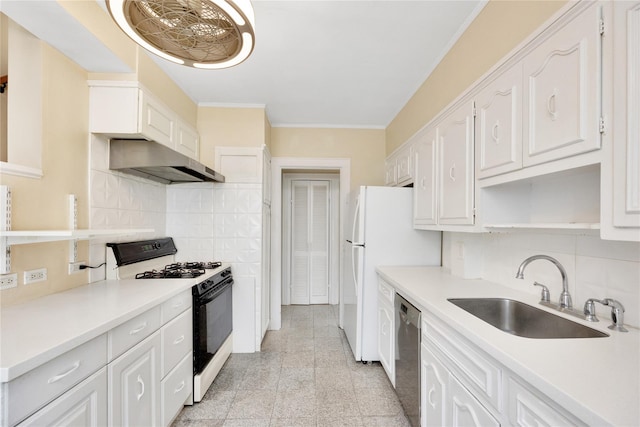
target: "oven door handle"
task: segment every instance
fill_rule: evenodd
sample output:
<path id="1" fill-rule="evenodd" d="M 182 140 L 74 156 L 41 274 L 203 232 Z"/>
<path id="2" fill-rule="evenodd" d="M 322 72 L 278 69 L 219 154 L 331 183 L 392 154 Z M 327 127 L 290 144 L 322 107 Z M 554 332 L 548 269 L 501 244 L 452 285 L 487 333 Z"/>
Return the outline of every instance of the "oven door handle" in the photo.
<path id="1" fill-rule="evenodd" d="M 233 278 L 229 278 L 223 282 L 225 286 L 222 286 L 214 291 L 206 292 L 201 295 L 196 297 L 197 302 L 202 305 L 212 301 L 229 288 L 234 284 Z"/>

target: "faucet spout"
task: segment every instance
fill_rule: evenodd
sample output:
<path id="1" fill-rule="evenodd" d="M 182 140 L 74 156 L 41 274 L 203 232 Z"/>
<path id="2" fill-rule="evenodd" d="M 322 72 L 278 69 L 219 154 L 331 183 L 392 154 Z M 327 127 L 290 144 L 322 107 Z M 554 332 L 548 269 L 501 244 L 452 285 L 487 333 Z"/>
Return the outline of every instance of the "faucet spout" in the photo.
<path id="1" fill-rule="evenodd" d="M 572 309 L 572 300 L 568 288 L 568 284 L 567 275 L 565 270 L 563 266 L 555 258 L 545 255 L 533 255 L 522 262 L 519 267 L 516 274 L 516 278 L 520 279 L 524 279 L 524 271 L 527 265 L 533 261 L 539 259 L 543 259 L 549 261 L 555 265 L 560 272 L 562 280 L 562 291 L 560 297 L 560 308 Z"/>

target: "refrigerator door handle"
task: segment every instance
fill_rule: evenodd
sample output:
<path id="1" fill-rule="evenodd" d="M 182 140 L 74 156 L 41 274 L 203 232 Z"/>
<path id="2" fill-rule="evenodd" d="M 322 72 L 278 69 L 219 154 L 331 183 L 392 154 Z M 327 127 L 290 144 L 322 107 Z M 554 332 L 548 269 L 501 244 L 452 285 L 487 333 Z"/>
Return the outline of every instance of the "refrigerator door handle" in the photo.
<path id="1" fill-rule="evenodd" d="M 357 236 L 357 232 L 360 224 L 359 224 L 357 220 L 360 214 L 360 198 L 359 196 L 356 200 L 356 204 L 354 212 L 353 224 L 352 233 L 352 243 L 355 242 L 354 244 L 358 244 L 356 237 L 363 237 L 361 236 Z"/>
<path id="2" fill-rule="evenodd" d="M 354 283 L 355 296 L 358 297 L 358 285 L 356 273 L 355 268 L 355 261 L 356 251 L 358 247 L 358 246 L 353 245 L 355 246 L 352 246 L 352 258 L 351 267 Z"/>

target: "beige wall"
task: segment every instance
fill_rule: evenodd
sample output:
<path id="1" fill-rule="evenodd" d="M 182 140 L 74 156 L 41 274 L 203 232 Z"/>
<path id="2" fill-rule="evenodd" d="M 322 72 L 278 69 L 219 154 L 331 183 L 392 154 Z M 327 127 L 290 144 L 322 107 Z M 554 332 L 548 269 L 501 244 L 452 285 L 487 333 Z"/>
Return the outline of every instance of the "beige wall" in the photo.
<path id="1" fill-rule="evenodd" d="M 387 156 L 426 124 L 445 107 L 491 68 L 557 11 L 567 3 L 563 0 L 540 1 L 514 0 L 510 1 L 491 0 L 480 13 L 422 85 L 386 129 L 386 150 Z"/>
<path id="2" fill-rule="evenodd" d="M 242 108 L 208 107 L 202 106 L 198 108 L 197 121 L 197 127 L 200 137 L 200 161 L 211 168 L 215 168 L 215 146 L 250 147 L 261 147 L 269 141 L 266 134 L 269 125 L 263 108 Z"/>
<path id="3" fill-rule="evenodd" d="M 361 185 L 384 185 L 385 136 L 383 130 L 353 129 L 296 128 L 282 128 L 274 127 L 271 132 L 271 153 L 273 157 L 324 158 L 351 158 L 351 189 L 355 188 Z"/>
<path id="4" fill-rule="evenodd" d="M 76 194 L 78 202 L 78 228 L 88 228 L 88 202 L 88 92 L 86 72 L 57 51 L 43 43 L 42 58 L 43 62 L 42 101 L 43 108 L 42 167 L 44 175 L 40 180 L 0 174 L 0 183 L 9 186 L 12 192 L 12 228 L 16 230 L 67 229 L 67 194 Z M 66 241 L 13 246 L 11 251 L 12 271 L 19 274 L 19 287 L 2 291 L 0 295 L 2 306 L 13 304 L 39 296 L 67 289 L 87 282 L 87 273 L 81 273 L 71 276 L 67 274 L 68 253 Z M 22 282 L 22 271 L 44 267 L 48 269 L 48 280 L 24 286 Z M 78 256 L 80 260 L 88 260 L 88 247 L 85 242 L 80 242 Z"/>

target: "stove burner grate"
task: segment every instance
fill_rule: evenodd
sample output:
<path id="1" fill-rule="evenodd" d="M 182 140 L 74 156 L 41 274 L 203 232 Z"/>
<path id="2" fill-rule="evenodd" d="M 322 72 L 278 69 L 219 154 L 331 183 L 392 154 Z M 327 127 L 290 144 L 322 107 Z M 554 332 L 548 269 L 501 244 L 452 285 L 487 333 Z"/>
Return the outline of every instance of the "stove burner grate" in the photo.
<path id="1" fill-rule="evenodd" d="M 206 273 L 205 269 L 213 269 L 221 266 L 220 262 L 182 262 L 180 263 L 173 263 L 166 266 L 161 270 L 154 270 L 142 272 L 135 275 L 135 279 L 149 279 L 172 278 L 194 278 L 202 275 Z"/>

